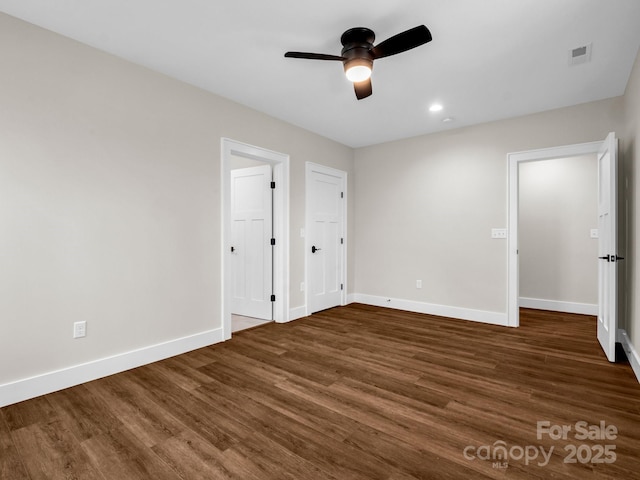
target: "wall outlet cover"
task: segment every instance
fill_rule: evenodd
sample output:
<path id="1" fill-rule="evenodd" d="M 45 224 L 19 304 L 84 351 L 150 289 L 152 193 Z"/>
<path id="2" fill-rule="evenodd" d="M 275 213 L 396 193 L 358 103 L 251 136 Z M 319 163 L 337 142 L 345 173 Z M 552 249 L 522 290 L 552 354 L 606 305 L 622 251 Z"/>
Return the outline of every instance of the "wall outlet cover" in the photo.
<path id="1" fill-rule="evenodd" d="M 73 327 L 73 338 L 81 338 L 86 336 L 86 321 L 80 321 L 78 322 L 74 322 Z"/>

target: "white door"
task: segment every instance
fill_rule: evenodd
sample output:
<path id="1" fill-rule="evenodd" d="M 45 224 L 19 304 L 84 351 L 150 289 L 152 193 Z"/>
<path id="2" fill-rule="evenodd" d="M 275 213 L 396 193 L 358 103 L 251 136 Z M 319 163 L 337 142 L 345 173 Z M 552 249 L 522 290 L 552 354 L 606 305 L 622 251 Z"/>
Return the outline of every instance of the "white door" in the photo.
<path id="1" fill-rule="evenodd" d="M 617 255 L 617 140 L 614 133 L 610 133 L 605 140 L 598 156 L 598 218 L 599 240 L 598 247 L 599 257 L 598 280 L 599 307 L 597 333 L 598 339 L 609 361 L 615 362 L 615 346 L 617 330 L 617 262 L 619 258 Z"/>
<path id="2" fill-rule="evenodd" d="M 230 248 L 232 280 L 231 313 L 268 320 L 272 319 L 272 247 L 271 243 L 272 233 L 272 204 L 271 171 L 270 165 L 240 169 L 231 171 L 231 244 Z"/>
<path id="3" fill-rule="evenodd" d="M 317 165 L 307 164 L 307 269 L 307 299 L 309 314 L 343 304 L 344 281 L 343 277 L 344 263 L 344 219 L 345 185 L 346 173 Z"/>

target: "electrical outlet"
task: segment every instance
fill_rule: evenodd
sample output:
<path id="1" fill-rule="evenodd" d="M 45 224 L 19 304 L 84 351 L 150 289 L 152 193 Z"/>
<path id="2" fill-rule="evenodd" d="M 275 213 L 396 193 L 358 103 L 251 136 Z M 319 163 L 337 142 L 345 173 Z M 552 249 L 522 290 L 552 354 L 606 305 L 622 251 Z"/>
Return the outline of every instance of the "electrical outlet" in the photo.
<path id="1" fill-rule="evenodd" d="M 86 336 L 86 321 L 78 321 L 80 322 L 75 322 L 73 326 L 73 338 L 81 338 Z"/>
<path id="2" fill-rule="evenodd" d="M 422 280 L 416 280 L 416 287 L 417 289 L 421 289 L 422 287 Z"/>
<path id="3" fill-rule="evenodd" d="M 496 239 L 506 239 L 507 237 L 507 229 L 503 228 L 493 228 L 491 231 L 491 238 Z"/>

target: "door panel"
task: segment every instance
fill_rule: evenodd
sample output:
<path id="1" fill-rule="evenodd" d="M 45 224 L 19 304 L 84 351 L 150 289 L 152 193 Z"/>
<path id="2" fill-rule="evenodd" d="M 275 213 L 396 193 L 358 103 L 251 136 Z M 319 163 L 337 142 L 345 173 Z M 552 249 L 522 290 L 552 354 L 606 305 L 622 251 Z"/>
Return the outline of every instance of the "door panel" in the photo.
<path id="1" fill-rule="evenodd" d="M 308 207 L 307 211 L 309 228 L 308 239 L 308 301 L 309 313 L 315 312 L 343 304 L 343 302 L 344 222 L 344 187 L 346 174 L 317 166 L 309 166 L 307 172 L 307 197 Z"/>
<path id="2" fill-rule="evenodd" d="M 599 234 L 598 253 L 599 257 L 598 282 L 599 307 L 597 333 L 598 339 L 609 361 L 615 362 L 615 346 L 617 331 L 617 200 L 617 140 L 614 133 L 610 133 L 604 142 L 601 150 L 598 155 L 598 228 Z"/>
<path id="3" fill-rule="evenodd" d="M 231 222 L 232 226 L 231 237 L 232 246 L 231 259 L 232 280 L 231 313 L 268 320 L 272 319 L 272 247 L 270 241 L 272 234 L 272 212 L 271 169 L 269 165 L 231 171 Z"/>

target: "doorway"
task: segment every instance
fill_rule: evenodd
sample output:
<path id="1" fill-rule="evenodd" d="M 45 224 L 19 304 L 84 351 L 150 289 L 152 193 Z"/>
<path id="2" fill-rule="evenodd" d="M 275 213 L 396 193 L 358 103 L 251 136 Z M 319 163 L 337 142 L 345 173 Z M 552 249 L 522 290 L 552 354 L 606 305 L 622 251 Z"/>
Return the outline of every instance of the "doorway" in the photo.
<path id="1" fill-rule="evenodd" d="M 520 278 L 518 250 L 519 240 L 519 177 L 520 165 L 530 162 L 582 156 L 597 155 L 603 142 L 593 142 L 589 143 L 522 152 L 508 154 L 509 182 L 508 258 L 508 326 L 519 327 L 520 287 L 519 282 Z"/>
<path id="2" fill-rule="evenodd" d="M 596 316 L 598 312 L 598 249 L 597 156 L 591 155 L 525 162 L 520 164 L 518 205 L 519 211 L 518 237 L 519 241 L 519 297 L 520 307 L 559 312 Z"/>
<path id="3" fill-rule="evenodd" d="M 617 263 L 619 259 L 617 248 L 617 140 L 613 132 L 603 141 L 508 154 L 509 183 L 508 254 L 508 298 L 507 303 L 508 325 L 515 327 L 519 326 L 519 203 L 519 174 L 520 166 L 528 162 L 597 154 L 598 174 L 598 331 L 598 339 L 609 361 L 615 361 L 615 345 L 617 333 Z"/>
<path id="4" fill-rule="evenodd" d="M 233 227 L 232 190 L 231 180 L 234 167 L 242 163 L 267 165 L 272 173 L 272 219 L 271 217 L 273 245 L 268 245 L 272 255 L 269 263 L 271 267 L 270 271 L 266 272 L 261 283 L 265 283 L 268 277 L 272 282 L 272 295 L 270 299 L 272 311 L 272 319 L 279 323 L 288 321 L 289 303 L 289 156 L 229 139 L 223 138 L 221 142 L 221 160 L 222 236 L 221 309 L 223 337 L 226 341 L 232 336 L 233 282 L 237 280 L 234 276 L 234 263 L 238 259 L 232 256 L 237 252 L 234 240 L 239 240 Z"/>

